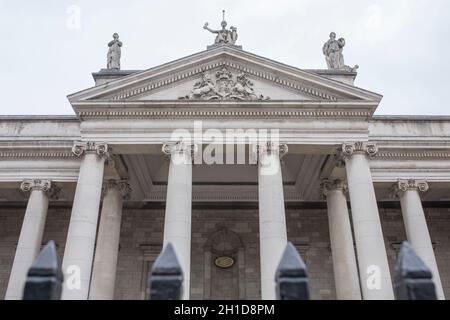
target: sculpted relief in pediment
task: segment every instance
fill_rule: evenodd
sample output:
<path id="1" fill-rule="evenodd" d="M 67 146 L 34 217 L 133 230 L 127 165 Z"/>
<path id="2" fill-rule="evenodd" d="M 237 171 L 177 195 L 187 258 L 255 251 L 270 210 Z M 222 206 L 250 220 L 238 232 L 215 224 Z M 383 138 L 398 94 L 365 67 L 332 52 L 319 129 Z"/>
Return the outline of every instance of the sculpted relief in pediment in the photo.
<path id="1" fill-rule="evenodd" d="M 220 70 L 215 73 L 215 81 L 213 81 L 211 74 L 207 72 L 203 73 L 200 81 L 195 83 L 189 95 L 179 97 L 179 99 L 192 100 L 268 100 L 271 98 L 255 93 L 253 86 L 253 82 L 248 77 L 246 73 L 242 72 L 234 76 L 225 65 Z"/>

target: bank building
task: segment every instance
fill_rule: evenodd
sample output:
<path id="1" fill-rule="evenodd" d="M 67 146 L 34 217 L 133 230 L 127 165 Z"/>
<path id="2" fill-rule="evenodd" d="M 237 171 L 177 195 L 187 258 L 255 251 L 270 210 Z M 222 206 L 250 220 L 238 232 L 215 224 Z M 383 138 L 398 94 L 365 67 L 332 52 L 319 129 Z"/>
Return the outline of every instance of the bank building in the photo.
<path id="1" fill-rule="evenodd" d="M 291 241 L 307 266 L 311 299 L 393 299 L 393 272 L 401 243 L 407 240 L 432 272 L 438 297 L 450 296 L 450 117 L 373 115 L 383 96 L 355 84 L 358 66 L 350 67 L 344 63 L 345 50 L 351 50 L 351 43 L 333 33 L 316 52 L 324 57 L 324 69 L 301 69 L 246 52 L 238 41 L 238 29 L 223 21 L 217 30 L 207 24 L 198 32 L 211 32 L 212 40 L 206 50 L 145 70 L 121 70 L 121 50 L 127 50 L 116 33 L 108 44 L 107 67 L 93 74 L 95 86 L 67 96 L 74 110 L 75 116 L 0 116 L 0 295 L 6 299 L 21 299 L 27 272 L 45 242 L 54 239 L 63 272 L 79 276 L 77 288 L 63 287 L 62 299 L 149 299 L 148 275 L 155 260 L 168 243 L 172 244 L 184 274 L 183 299 L 275 299 L 274 275 L 286 244 Z M 372 276 L 377 276 L 374 287 L 370 285 Z"/>

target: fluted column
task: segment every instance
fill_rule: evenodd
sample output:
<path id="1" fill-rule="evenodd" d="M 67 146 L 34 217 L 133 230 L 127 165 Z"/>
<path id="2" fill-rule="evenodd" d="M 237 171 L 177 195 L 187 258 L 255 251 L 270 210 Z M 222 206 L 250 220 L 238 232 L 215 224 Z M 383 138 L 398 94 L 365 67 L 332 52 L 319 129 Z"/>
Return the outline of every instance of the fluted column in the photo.
<path id="1" fill-rule="evenodd" d="M 116 276 L 117 262 L 119 246 L 121 222 L 122 216 L 123 198 L 128 196 L 130 191 L 130 187 L 128 183 L 124 181 L 109 180 L 103 184 L 104 195 L 95 252 L 95 254 L 89 295 L 89 300 L 112 300 L 114 297 L 114 291 Z"/>
<path id="2" fill-rule="evenodd" d="M 342 180 L 324 180 L 321 185 L 323 194 L 327 200 L 327 204 L 329 227 L 333 264 L 336 292 L 336 296 L 338 300 L 361 300 L 361 294 L 357 266 L 352 233 L 346 197 L 347 186 Z"/>
<path id="3" fill-rule="evenodd" d="M 161 151 L 170 156 L 170 162 L 168 178 L 164 230 L 164 248 L 168 243 L 172 244 L 182 267 L 184 277 L 183 292 L 183 299 L 188 300 L 190 296 L 190 266 L 191 244 L 191 224 L 192 202 L 192 154 L 195 149 L 194 145 L 179 142 L 164 144 Z"/>
<path id="4" fill-rule="evenodd" d="M 20 187 L 22 191 L 31 191 L 27 206 L 23 222 L 15 255 L 7 289 L 5 299 L 12 300 L 18 300 L 22 299 L 24 285 L 28 270 L 39 253 L 42 242 L 43 233 L 45 225 L 49 201 L 47 194 L 51 187 L 51 182 L 48 180 L 39 180 L 27 180 L 23 181 Z"/>
<path id="5" fill-rule="evenodd" d="M 407 238 L 418 255 L 425 263 L 429 267 L 433 274 L 433 280 L 435 284 L 437 293 L 439 299 L 445 299 L 444 293 L 434 252 L 421 200 L 419 192 L 426 192 L 429 188 L 428 183 L 424 181 L 417 181 L 412 179 L 410 180 L 399 180 L 395 187 L 397 196 L 400 198 L 402 213 L 406 231 Z"/>
<path id="6" fill-rule="evenodd" d="M 260 252 L 261 284 L 261 298 L 264 300 L 275 300 L 275 273 L 283 252 L 287 243 L 287 236 L 285 212 L 284 197 L 280 158 L 287 153 L 288 149 L 287 145 L 283 144 L 279 145 L 271 142 L 268 142 L 257 146 L 258 158 L 258 182 L 259 212 Z"/>
<path id="7" fill-rule="evenodd" d="M 77 143 L 73 148 L 74 154 L 83 158 L 81 162 L 80 171 L 73 204 L 63 261 L 63 270 L 65 278 L 62 295 L 62 300 L 87 300 L 88 296 L 91 274 L 100 202 L 104 170 L 105 159 L 108 155 L 108 148 L 106 144 L 89 142 L 87 143 Z"/>
<path id="8" fill-rule="evenodd" d="M 394 298 L 392 285 L 388 262 L 381 225 L 374 188 L 369 165 L 368 156 L 374 156 L 378 151 L 375 144 L 359 142 L 343 145 L 341 154 L 345 161 L 351 208 L 358 262 L 361 281 L 360 282 L 364 300 L 390 300 Z"/>

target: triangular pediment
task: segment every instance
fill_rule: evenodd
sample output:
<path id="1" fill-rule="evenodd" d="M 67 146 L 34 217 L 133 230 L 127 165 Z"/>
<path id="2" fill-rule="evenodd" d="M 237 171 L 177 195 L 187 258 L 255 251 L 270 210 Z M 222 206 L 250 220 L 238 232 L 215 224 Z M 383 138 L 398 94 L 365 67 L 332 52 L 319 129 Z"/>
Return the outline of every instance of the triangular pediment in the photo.
<path id="1" fill-rule="evenodd" d="M 316 73 L 295 68 L 228 46 L 222 46 L 214 49 L 204 51 L 154 68 L 124 76 L 110 82 L 70 95 L 69 100 L 74 106 L 77 102 L 98 101 L 153 101 L 176 100 L 223 100 L 266 101 L 270 100 L 303 101 L 380 101 L 382 96 L 339 81 L 333 80 Z"/>

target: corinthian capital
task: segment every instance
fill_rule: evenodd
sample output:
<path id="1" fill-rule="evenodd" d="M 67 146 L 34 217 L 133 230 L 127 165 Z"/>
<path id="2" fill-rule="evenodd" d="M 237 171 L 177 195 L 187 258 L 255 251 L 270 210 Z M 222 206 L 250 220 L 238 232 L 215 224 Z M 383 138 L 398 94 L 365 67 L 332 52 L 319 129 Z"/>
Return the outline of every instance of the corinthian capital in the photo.
<path id="1" fill-rule="evenodd" d="M 34 190 L 38 190 L 46 192 L 50 191 L 52 187 L 51 181 L 49 180 L 34 179 L 32 180 L 25 180 L 21 183 L 20 188 L 22 191 L 26 192 Z"/>
<path id="2" fill-rule="evenodd" d="M 103 185 L 102 190 L 104 194 L 109 190 L 113 189 L 119 191 L 124 199 L 128 199 L 132 190 L 128 182 L 126 181 L 111 179 L 103 183 Z"/>
<path id="3" fill-rule="evenodd" d="M 348 190 L 348 188 L 347 183 L 342 180 L 338 179 L 331 180 L 327 179 L 326 179 L 321 182 L 320 188 L 321 194 L 325 199 L 329 191 L 340 190 L 345 194 L 347 194 Z"/>
<path id="4" fill-rule="evenodd" d="M 167 155 L 171 155 L 175 153 L 186 153 L 188 154 L 192 157 L 194 153 L 198 151 L 198 145 L 192 143 L 188 143 L 183 141 L 176 141 L 178 142 L 174 142 L 164 143 L 162 147 L 162 152 Z"/>
<path id="5" fill-rule="evenodd" d="M 416 190 L 420 192 L 425 192 L 429 190 L 429 186 L 427 182 L 422 180 L 419 180 L 409 179 L 407 180 L 398 180 L 398 181 L 394 186 L 394 191 L 397 196 L 409 190 Z"/>
<path id="6" fill-rule="evenodd" d="M 267 142 L 266 142 L 254 145 L 254 152 L 259 156 L 263 155 L 264 154 L 278 154 L 281 159 L 288 152 L 288 148 L 287 144 L 272 142 L 273 141 L 269 141 Z"/>
<path id="7" fill-rule="evenodd" d="M 378 148 L 376 144 L 367 142 L 357 142 L 353 143 L 344 143 L 341 148 L 340 153 L 341 157 L 345 158 L 349 158 L 354 154 L 359 153 L 366 154 L 369 156 L 375 156 L 378 152 Z"/>
<path id="8" fill-rule="evenodd" d="M 109 157 L 108 146 L 106 143 L 92 142 L 76 142 L 73 147 L 72 151 L 74 155 L 79 157 L 86 153 L 91 152 L 89 153 L 95 152 L 99 157 L 103 157 L 107 158 Z"/>

